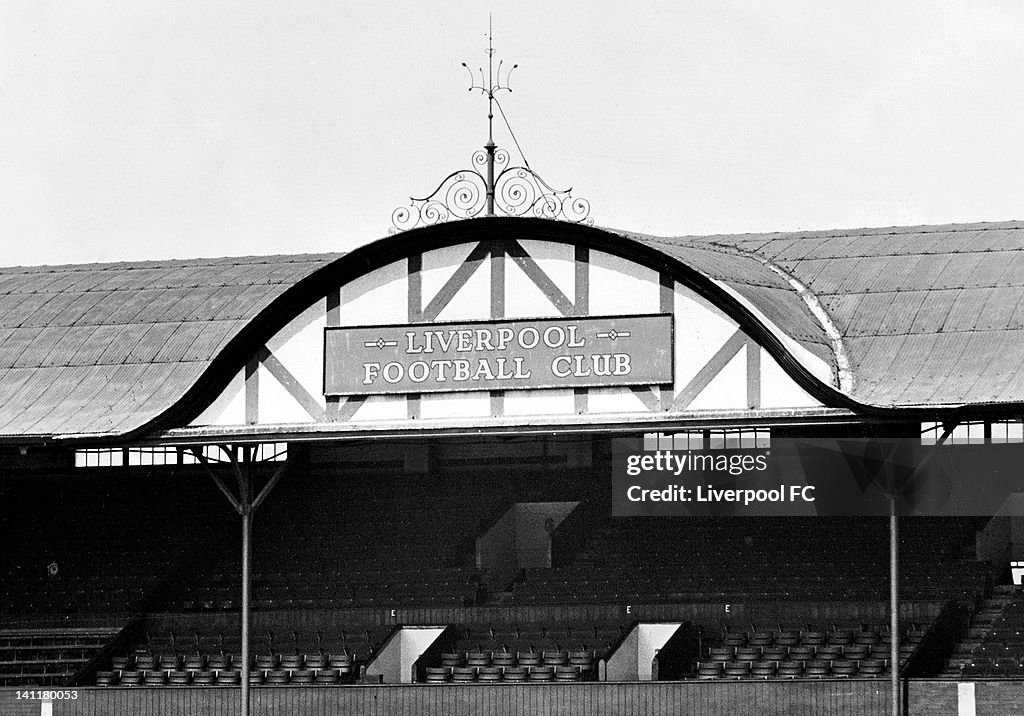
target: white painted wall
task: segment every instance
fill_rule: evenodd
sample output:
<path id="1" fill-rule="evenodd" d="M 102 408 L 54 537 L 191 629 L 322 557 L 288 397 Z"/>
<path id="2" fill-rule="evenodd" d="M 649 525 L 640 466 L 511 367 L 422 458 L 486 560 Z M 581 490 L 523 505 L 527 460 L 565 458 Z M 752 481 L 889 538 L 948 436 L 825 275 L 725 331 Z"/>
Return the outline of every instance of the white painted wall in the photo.
<path id="1" fill-rule="evenodd" d="M 367 667 L 366 672 L 367 676 L 381 676 L 383 683 L 412 683 L 412 666 L 420 656 L 440 636 L 445 627 L 422 626 L 411 627 L 403 627 L 385 645 Z"/>
<path id="2" fill-rule="evenodd" d="M 396 262 L 356 279 L 341 287 L 340 325 L 372 325 L 402 323 L 407 322 L 408 314 L 407 262 L 403 260 Z"/>
<path id="3" fill-rule="evenodd" d="M 638 623 L 608 659 L 606 670 L 606 681 L 651 681 L 653 674 L 653 658 L 680 626 L 681 622 L 665 622 L 663 623 Z"/>
<path id="4" fill-rule="evenodd" d="M 196 425 L 223 426 L 241 425 L 245 423 L 244 372 L 239 372 L 230 382 L 227 387 L 191 424 Z"/>

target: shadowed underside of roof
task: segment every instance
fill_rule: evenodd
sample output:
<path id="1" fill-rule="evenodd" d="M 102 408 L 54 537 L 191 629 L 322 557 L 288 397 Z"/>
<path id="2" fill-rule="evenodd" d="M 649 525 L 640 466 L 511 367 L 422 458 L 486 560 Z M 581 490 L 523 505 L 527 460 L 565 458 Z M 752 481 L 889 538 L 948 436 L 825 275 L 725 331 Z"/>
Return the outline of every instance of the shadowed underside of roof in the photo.
<path id="1" fill-rule="evenodd" d="M 681 264 L 743 301 L 751 313 L 834 366 L 844 394 L 869 408 L 951 408 L 965 405 L 1024 404 L 1024 223 L 1002 223 L 836 231 L 663 238 L 574 226 L 573 237 L 628 240 Z M 142 427 L 168 411 L 209 369 L 228 344 L 291 290 L 320 269 L 346 264 L 341 254 L 303 255 L 0 269 L 0 438 L 124 434 Z M 552 221 L 481 219 L 478 228 L 502 221 L 551 228 Z M 309 304 L 287 307 L 299 314 Z M 371 245 L 384 246 L 402 235 Z"/>
<path id="2" fill-rule="evenodd" d="M 205 371 L 224 346 L 276 298 L 302 278 L 338 258 L 341 254 L 259 257 L 132 263 L 0 268 L 0 435 L 37 436 L 124 433 L 148 422 L 174 404 Z"/>

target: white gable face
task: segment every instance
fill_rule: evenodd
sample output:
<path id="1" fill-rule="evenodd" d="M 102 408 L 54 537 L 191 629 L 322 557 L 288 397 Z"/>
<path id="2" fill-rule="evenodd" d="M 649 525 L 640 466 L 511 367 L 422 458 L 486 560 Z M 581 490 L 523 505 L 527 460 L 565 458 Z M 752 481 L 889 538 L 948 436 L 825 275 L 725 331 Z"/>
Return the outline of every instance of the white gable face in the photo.
<path id="1" fill-rule="evenodd" d="M 400 420 L 435 426 L 447 423 L 528 422 L 531 417 L 556 418 L 567 424 L 603 416 L 644 414 L 683 419 L 698 415 L 823 407 L 784 372 L 779 364 L 718 307 L 664 273 L 604 252 L 568 243 L 525 239 L 472 242 L 423 251 L 379 268 L 337 287 L 301 313 L 264 345 L 191 426 L 391 424 Z M 761 319 L 808 372 L 827 385 L 834 385 L 832 367 Z"/>

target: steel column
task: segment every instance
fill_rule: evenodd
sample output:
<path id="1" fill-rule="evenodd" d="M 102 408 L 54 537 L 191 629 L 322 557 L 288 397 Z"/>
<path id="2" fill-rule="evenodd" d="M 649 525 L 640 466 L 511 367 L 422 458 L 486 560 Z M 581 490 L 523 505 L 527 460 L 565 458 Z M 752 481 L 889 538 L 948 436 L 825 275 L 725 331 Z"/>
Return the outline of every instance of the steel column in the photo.
<path id="1" fill-rule="evenodd" d="M 252 507 L 248 499 L 242 504 L 242 574 L 241 597 L 241 662 L 240 666 L 241 688 L 241 716 L 249 716 L 249 696 L 250 686 L 249 681 L 250 665 L 250 572 Z"/>
<path id="2" fill-rule="evenodd" d="M 898 519 L 896 513 L 896 499 L 894 494 L 891 499 L 890 532 L 890 630 L 891 712 L 892 716 L 901 716 L 901 702 L 899 660 L 899 622 L 898 618 L 899 598 L 898 590 L 899 580 L 898 557 L 899 553 L 898 540 Z"/>

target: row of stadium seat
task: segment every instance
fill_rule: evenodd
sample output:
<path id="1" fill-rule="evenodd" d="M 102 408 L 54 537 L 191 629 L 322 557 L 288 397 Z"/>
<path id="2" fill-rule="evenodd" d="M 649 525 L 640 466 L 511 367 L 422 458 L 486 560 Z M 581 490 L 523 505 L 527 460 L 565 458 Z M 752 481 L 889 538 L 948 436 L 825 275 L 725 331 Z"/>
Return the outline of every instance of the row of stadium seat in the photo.
<path id="1" fill-rule="evenodd" d="M 152 671 L 101 671 L 97 673 L 96 686 L 238 686 L 242 678 L 238 670 L 223 670 L 219 671 L 203 670 L 196 671 L 178 670 L 171 671 L 156 670 Z M 321 670 L 299 669 L 290 671 L 281 669 L 251 671 L 249 675 L 249 683 L 255 685 L 285 685 L 289 684 L 304 685 L 332 685 L 352 682 L 355 677 L 352 673 L 346 674 L 337 669 L 319 669 Z"/>
<path id="2" fill-rule="evenodd" d="M 720 638 L 711 641 L 703 647 L 701 659 L 696 663 L 694 673 L 699 678 L 769 678 L 877 676 L 887 668 L 891 654 L 891 640 L 886 626 L 861 623 L 847 626 L 835 624 L 828 628 L 787 629 L 780 625 L 778 629 L 753 629 L 749 631 L 723 631 Z M 919 625 L 911 624 L 905 627 L 899 650 L 901 664 L 905 664 L 923 638 L 926 631 Z"/>
<path id="3" fill-rule="evenodd" d="M 697 679 L 737 678 L 787 678 L 816 677 L 821 678 L 876 677 L 884 675 L 888 669 L 888 661 L 883 659 L 864 659 L 858 660 L 842 659 L 832 660 L 812 659 L 803 661 L 789 659 L 777 661 L 761 660 L 757 661 L 699 662 L 697 666 Z"/>
<path id="4" fill-rule="evenodd" d="M 591 671 L 594 667 L 596 656 L 594 652 L 584 650 L 570 652 L 559 650 L 552 651 L 525 651 L 513 652 L 509 651 L 491 652 L 481 651 L 442 653 L 440 657 L 440 666 L 448 669 L 466 667 L 475 668 L 502 667 L 572 666 L 583 672 Z"/>
<path id="5" fill-rule="evenodd" d="M 869 645 L 860 644 L 854 645 L 788 646 L 771 646 L 711 647 L 708 651 L 708 661 L 717 662 L 742 661 L 779 661 L 787 659 L 801 661 L 812 659 L 821 659 L 830 660 L 843 658 L 857 660 L 867 658 L 888 658 L 890 651 L 889 644 L 878 644 Z"/>
<path id="6" fill-rule="evenodd" d="M 192 672 L 205 670 L 218 671 L 228 671 L 238 669 L 241 662 L 238 656 L 230 655 L 217 655 L 191 654 L 187 656 L 167 654 L 157 656 L 144 654 L 139 654 L 132 656 L 113 657 L 110 668 L 115 671 L 178 671 L 183 670 Z M 250 668 L 266 671 L 280 669 L 291 671 L 304 669 L 313 670 L 320 670 L 328 668 L 340 670 L 344 673 L 352 671 L 357 659 L 353 654 L 346 652 L 335 654 L 258 654 L 250 659 Z"/>
<path id="7" fill-rule="evenodd" d="M 529 683 L 548 682 L 572 682 L 592 680 L 594 672 L 575 665 L 537 665 L 533 666 L 481 666 L 427 667 L 425 683 L 432 684 L 452 682 L 456 683 L 487 682 Z"/>

